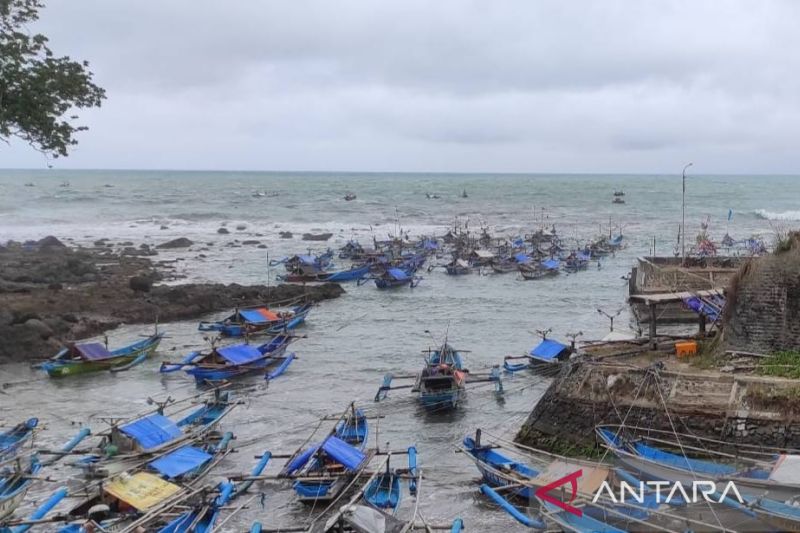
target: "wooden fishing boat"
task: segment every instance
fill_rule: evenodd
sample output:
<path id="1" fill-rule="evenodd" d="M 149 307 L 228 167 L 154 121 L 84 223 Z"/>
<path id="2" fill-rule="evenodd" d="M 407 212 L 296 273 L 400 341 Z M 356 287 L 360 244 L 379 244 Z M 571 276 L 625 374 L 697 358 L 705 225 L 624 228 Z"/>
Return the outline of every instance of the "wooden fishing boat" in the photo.
<path id="1" fill-rule="evenodd" d="M 375 284 L 378 289 L 388 289 L 406 286 L 414 288 L 418 285 L 422 278 L 413 275 L 413 273 L 399 268 L 393 267 L 387 269 L 377 277 L 374 278 Z"/>
<path id="2" fill-rule="evenodd" d="M 518 270 L 520 265 L 531 263 L 532 259 L 527 253 L 519 252 L 509 257 L 501 258 L 497 258 L 489 264 L 495 273 L 503 273 L 514 272 Z"/>
<path id="3" fill-rule="evenodd" d="M 83 428 L 79 432 L 56 452 L 51 452 L 52 457 L 41 462 L 38 454 L 19 456 L 0 463 L 0 531 L 3 531 L 3 519 L 10 516 L 24 500 L 27 493 L 37 478 L 37 474 L 44 468 L 53 464 L 74 450 L 77 445 L 91 433 L 87 428 Z"/>
<path id="4" fill-rule="evenodd" d="M 401 495 L 401 478 L 400 474 L 391 468 L 390 461 L 386 460 L 386 469 L 382 472 L 377 474 L 368 484 L 364 492 L 363 499 L 370 505 L 375 508 L 391 512 L 393 514 L 397 509 L 400 503 Z"/>
<path id="5" fill-rule="evenodd" d="M 288 335 L 278 335 L 268 342 L 257 347 L 247 344 L 239 344 L 213 348 L 209 353 L 193 352 L 189 354 L 179 363 L 163 362 L 160 369 L 160 373 L 170 373 L 182 370 L 194 378 L 199 385 L 233 379 L 256 373 L 263 373 L 266 379 L 274 379 L 283 374 L 295 357 L 294 353 L 286 354 L 286 349 L 296 337 Z"/>
<path id="6" fill-rule="evenodd" d="M 347 270 L 332 272 L 300 273 L 291 273 L 284 276 L 279 276 L 279 280 L 287 282 L 302 282 L 306 283 L 319 282 L 341 282 L 356 281 L 363 278 L 369 274 L 370 270 L 370 265 L 360 265 Z"/>
<path id="7" fill-rule="evenodd" d="M 271 310 L 263 306 L 256 307 L 238 308 L 230 315 L 221 321 L 213 322 L 201 322 L 198 327 L 198 331 L 215 331 L 226 337 L 241 337 L 246 335 L 267 334 L 279 334 L 296 328 L 304 322 L 314 304 L 306 303 L 293 307 L 288 310 Z"/>
<path id="8" fill-rule="evenodd" d="M 349 483 L 351 476 L 341 474 L 360 471 L 369 461 L 371 454 L 365 453 L 369 433 L 367 420 L 362 411 L 351 404 L 349 408 L 337 423 L 333 433 L 317 446 L 313 446 L 297 456 L 285 466 L 282 475 L 289 475 L 296 478 L 293 487 L 300 502 L 313 503 L 332 501 Z"/>
<path id="9" fill-rule="evenodd" d="M 110 352 L 104 344 L 94 343 L 71 344 L 63 349 L 51 359 L 35 366 L 45 371 L 51 377 L 62 377 L 106 370 L 114 371 L 125 370 L 143 362 L 155 352 L 164 335 L 163 333 L 156 333 L 149 337 Z"/>
<path id="10" fill-rule="evenodd" d="M 467 373 L 463 365 L 461 354 L 446 342 L 439 349 L 429 350 L 425 359 L 425 366 L 418 376 L 414 389 L 419 393 L 420 402 L 426 409 L 435 410 L 454 408 L 458 405 L 464 393 Z"/>
<path id="11" fill-rule="evenodd" d="M 759 448 L 720 442 L 691 435 L 681 435 L 679 440 L 672 433 L 654 430 L 647 432 L 614 425 L 603 425 L 596 428 L 596 432 L 602 443 L 633 473 L 647 479 L 665 480 L 691 484 L 698 476 L 705 476 L 717 481 L 733 481 L 741 494 L 757 498 L 768 494 L 770 499 L 781 502 L 796 501 L 800 493 L 800 454 L 774 449 Z M 734 447 L 734 453 L 716 452 L 720 447 Z"/>
<path id="12" fill-rule="evenodd" d="M 232 399 L 232 393 L 216 388 L 211 395 L 207 393 L 179 401 L 175 401 L 170 398 L 158 404 L 158 408 L 154 411 L 121 421 L 113 420 L 110 428 L 97 434 L 100 440 L 92 452 L 74 464 L 83 470 L 87 478 L 105 478 L 130 469 L 132 463 L 141 463 L 143 457 L 148 457 L 168 451 L 203 438 L 217 426 L 221 420 L 240 403 Z M 190 401 L 193 403 L 175 410 L 174 414 L 168 417 L 164 414 L 167 406 L 175 407 L 180 404 L 185 404 Z M 197 398 L 204 398 L 199 401 L 200 405 L 181 417 L 182 413 L 198 402 Z"/>
<path id="13" fill-rule="evenodd" d="M 509 372 L 516 372 L 527 369 L 531 369 L 537 372 L 548 375 L 552 375 L 559 366 L 571 356 L 572 350 L 570 346 L 558 342 L 550 339 L 543 339 L 538 345 L 531 349 L 528 354 L 521 356 L 507 356 L 504 360 L 504 369 Z M 509 361 L 523 359 L 525 363 L 512 363 Z"/>
<path id="14" fill-rule="evenodd" d="M 560 274 L 560 261 L 557 259 L 549 259 L 536 264 L 521 264 L 517 266 L 523 279 L 528 280 L 536 280 L 554 276 Z"/>
<path id="15" fill-rule="evenodd" d="M 468 262 L 462 259 L 454 259 L 453 261 L 445 265 L 445 269 L 447 274 L 453 276 L 461 275 L 465 275 L 471 273 L 471 268 Z"/>
<path id="16" fill-rule="evenodd" d="M 602 463 L 573 459 L 518 445 L 515 453 L 520 454 L 524 452 L 526 460 L 516 460 L 499 451 L 504 445 L 495 443 L 488 446 L 481 444 L 481 431 L 477 430 L 475 439 L 465 438 L 461 449 L 477 466 L 483 477 L 481 492 L 489 497 L 518 522 L 530 528 L 542 530 L 548 529 L 548 522 L 555 522 L 562 530 L 580 532 L 642 530 L 683 531 L 690 525 L 702 530 L 729 531 L 719 519 L 729 519 L 734 515 L 733 523 L 744 524 L 750 519 L 744 506 L 733 504 L 719 505 L 712 513 L 716 522 L 712 525 L 693 517 L 686 501 L 679 498 L 674 504 L 665 503 L 666 496 L 650 490 L 644 492 L 642 498 L 623 501 L 611 499 L 599 489 L 605 482 L 609 487 L 618 486 L 620 481 L 635 482 L 630 474 Z M 546 497 L 535 493 L 537 489 L 556 483 L 564 484 L 565 478 L 570 478 L 572 494 L 567 491 L 547 491 Z M 580 515 L 569 512 L 563 503 L 581 511 Z M 539 503 L 539 513 L 528 504 Z M 686 514 L 673 514 L 676 509 L 682 509 Z M 518 507 L 518 503 L 525 503 L 525 508 Z M 707 513 L 706 504 L 700 504 Z"/>
<path id="17" fill-rule="evenodd" d="M 581 251 L 570 254 L 564 261 L 564 270 L 573 273 L 587 269 L 591 258 L 591 255 Z"/>
<path id="18" fill-rule="evenodd" d="M 18 424 L 10 429 L 0 433 L 0 463 L 14 457 L 23 446 L 31 441 L 35 430 L 38 424 L 38 418 L 31 418 Z"/>

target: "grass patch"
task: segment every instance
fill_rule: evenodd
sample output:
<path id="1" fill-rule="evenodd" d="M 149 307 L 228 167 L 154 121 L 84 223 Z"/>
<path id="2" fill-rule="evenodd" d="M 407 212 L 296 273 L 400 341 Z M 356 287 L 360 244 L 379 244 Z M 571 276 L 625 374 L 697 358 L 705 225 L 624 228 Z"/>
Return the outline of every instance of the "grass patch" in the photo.
<path id="1" fill-rule="evenodd" d="M 796 351 L 782 351 L 762 360 L 757 367 L 757 373 L 763 375 L 796 379 L 800 379 L 800 352 Z"/>
<path id="2" fill-rule="evenodd" d="M 773 387 L 765 387 L 757 386 L 748 389 L 745 398 L 748 404 L 755 408 L 776 411 L 786 413 L 795 413 L 800 412 L 800 387 L 796 387 L 777 389 Z"/>

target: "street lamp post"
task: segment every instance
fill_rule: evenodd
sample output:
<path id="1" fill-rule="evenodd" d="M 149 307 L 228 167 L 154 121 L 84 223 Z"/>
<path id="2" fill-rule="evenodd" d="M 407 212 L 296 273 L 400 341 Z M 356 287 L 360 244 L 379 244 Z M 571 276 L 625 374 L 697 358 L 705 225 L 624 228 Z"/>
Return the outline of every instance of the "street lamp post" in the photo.
<path id="1" fill-rule="evenodd" d="M 685 244 L 685 205 L 686 183 L 686 170 L 694 164 L 691 162 L 686 164 L 682 172 L 682 215 L 681 234 L 682 256 L 682 260 L 681 265 L 685 266 L 686 251 Z"/>

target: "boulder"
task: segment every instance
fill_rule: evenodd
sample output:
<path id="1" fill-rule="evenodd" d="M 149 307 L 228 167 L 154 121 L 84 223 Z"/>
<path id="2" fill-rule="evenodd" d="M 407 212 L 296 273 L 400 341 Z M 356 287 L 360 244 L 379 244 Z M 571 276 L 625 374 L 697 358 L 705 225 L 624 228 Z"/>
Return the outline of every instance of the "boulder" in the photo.
<path id="1" fill-rule="evenodd" d="M 280 238 L 285 239 L 289 239 L 293 238 L 293 233 L 289 231 L 281 231 L 283 232 L 279 232 L 279 234 Z"/>
<path id="2" fill-rule="evenodd" d="M 141 276 L 134 276 L 129 279 L 129 288 L 135 292 L 145 293 L 150 292 L 153 282 L 149 277 Z"/>
<path id="3" fill-rule="evenodd" d="M 156 248 L 163 249 L 169 249 L 186 248 L 194 244 L 191 240 L 185 237 L 181 237 L 166 242 L 156 246 Z"/>
<path id="4" fill-rule="evenodd" d="M 40 249 L 53 248 L 67 248 L 60 240 L 53 236 L 47 236 L 35 243 Z"/>
<path id="5" fill-rule="evenodd" d="M 229 234 L 230 232 L 227 228 L 221 227 L 217 230 L 218 235 L 219 234 Z"/>
<path id="6" fill-rule="evenodd" d="M 304 233 L 301 240 L 308 241 L 326 241 L 330 239 L 334 234 L 330 233 L 314 234 L 308 233 Z"/>

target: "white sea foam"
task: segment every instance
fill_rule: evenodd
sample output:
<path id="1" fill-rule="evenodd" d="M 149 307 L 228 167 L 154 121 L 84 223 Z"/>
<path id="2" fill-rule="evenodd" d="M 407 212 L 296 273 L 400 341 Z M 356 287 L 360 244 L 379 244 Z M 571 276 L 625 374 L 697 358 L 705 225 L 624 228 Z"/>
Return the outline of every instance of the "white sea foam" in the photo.
<path id="1" fill-rule="evenodd" d="M 791 210 L 779 212 L 770 211 L 763 209 L 756 209 L 755 213 L 757 217 L 767 220 L 780 221 L 800 221 L 800 210 Z"/>

